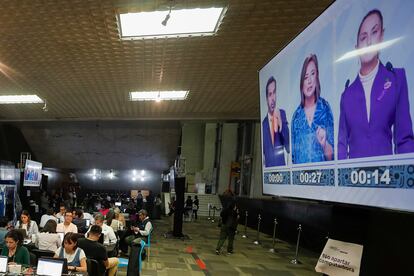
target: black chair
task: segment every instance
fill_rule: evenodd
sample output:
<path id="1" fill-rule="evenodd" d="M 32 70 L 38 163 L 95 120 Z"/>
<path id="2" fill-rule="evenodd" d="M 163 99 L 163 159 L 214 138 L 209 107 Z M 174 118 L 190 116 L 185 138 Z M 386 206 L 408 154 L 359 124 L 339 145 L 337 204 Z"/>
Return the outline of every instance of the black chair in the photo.
<path id="1" fill-rule="evenodd" d="M 37 266 L 37 258 L 35 254 L 31 252 L 29 252 L 30 258 L 30 266 Z"/>
<path id="2" fill-rule="evenodd" d="M 31 253 L 33 253 L 35 255 L 37 259 L 44 257 L 54 257 L 55 253 L 55 252 L 49 250 L 33 249 L 32 248 Z"/>
<path id="3" fill-rule="evenodd" d="M 97 260 L 93 259 L 87 258 L 87 269 L 88 275 L 95 276 L 102 276 L 105 275 L 101 273 L 99 268 L 99 264 Z"/>

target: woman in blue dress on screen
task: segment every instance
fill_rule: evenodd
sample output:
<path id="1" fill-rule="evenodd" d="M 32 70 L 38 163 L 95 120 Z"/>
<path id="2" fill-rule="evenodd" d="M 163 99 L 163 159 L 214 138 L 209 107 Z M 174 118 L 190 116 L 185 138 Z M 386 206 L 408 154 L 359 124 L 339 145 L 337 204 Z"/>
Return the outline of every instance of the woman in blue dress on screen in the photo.
<path id="1" fill-rule="evenodd" d="M 328 102 L 320 96 L 320 85 L 319 78 L 318 63 L 316 55 L 312 54 L 305 59 L 302 69 L 300 83 L 301 102 L 292 117 L 292 164 L 328 161 L 333 159 L 334 153 L 333 147 L 334 143 L 333 117 L 331 109 Z"/>

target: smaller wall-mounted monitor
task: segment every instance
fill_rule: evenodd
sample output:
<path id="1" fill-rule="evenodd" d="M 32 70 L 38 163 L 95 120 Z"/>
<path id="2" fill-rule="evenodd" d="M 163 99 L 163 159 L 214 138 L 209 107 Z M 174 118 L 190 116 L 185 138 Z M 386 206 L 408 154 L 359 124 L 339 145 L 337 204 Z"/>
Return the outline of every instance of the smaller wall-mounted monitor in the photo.
<path id="1" fill-rule="evenodd" d="M 39 187 L 41 183 L 42 173 L 42 163 L 30 160 L 26 160 L 26 163 L 24 171 L 23 186 L 35 187 Z"/>

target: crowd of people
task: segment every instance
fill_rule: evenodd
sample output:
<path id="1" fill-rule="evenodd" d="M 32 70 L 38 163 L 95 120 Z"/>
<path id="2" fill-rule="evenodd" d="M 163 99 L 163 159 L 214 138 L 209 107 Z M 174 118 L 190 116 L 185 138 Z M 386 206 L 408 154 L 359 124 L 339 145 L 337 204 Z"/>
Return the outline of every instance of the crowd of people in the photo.
<path id="1" fill-rule="evenodd" d="M 112 276 L 116 274 L 119 262 L 118 255 L 123 254 L 128 255 L 131 246 L 140 245 L 141 238 L 145 243 L 153 228 L 152 223 L 149 218 L 148 212 L 145 208 L 149 208 L 153 212 L 155 204 L 153 206 L 141 198 L 127 200 L 128 197 L 104 195 L 104 199 L 99 195 L 88 195 L 80 206 L 76 201 L 67 202 L 69 206 L 64 201 L 56 200 L 60 202 L 58 207 L 55 206 L 55 196 L 47 200 L 43 200 L 42 208 L 46 210 L 40 219 L 39 224 L 31 218 L 30 212 L 26 210 L 21 211 L 19 218 L 15 224 L 4 219 L 0 219 L 0 239 L 1 255 L 8 256 L 8 264 L 20 264 L 26 266 L 35 265 L 35 250 L 43 250 L 57 258 L 66 258 L 69 271 L 87 272 L 87 259 L 95 259 L 99 265 L 99 275 L 105 275 Z M 46 193 L 41 196 L 47 198 Z M 85 208 L 81 207 L 85 203 Z"/>

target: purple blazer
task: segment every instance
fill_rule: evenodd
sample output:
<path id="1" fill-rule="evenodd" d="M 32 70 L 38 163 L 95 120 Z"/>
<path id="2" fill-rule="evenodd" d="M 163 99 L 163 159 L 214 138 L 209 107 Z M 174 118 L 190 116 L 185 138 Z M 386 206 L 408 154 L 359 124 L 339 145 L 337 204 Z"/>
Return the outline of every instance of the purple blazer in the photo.
<path id="1" fill-rule="evenodd" d="M 392 68 L 392 65 L 388 70 L 381 62 L 372 87 L 371 97 L 370 119 L 368 123 L 367 116 L 366 105 L 364 92 L 362 84 L 358 75 L 350 86 L 346 88 L 341 97 L 339 126 L 338 137 L 338 159 L 356 158 L 414 152 L 414 143 L 408 96 L 408 90 L 405 70 L 401 68 Z M 392 143 L 394 143 L 394 153 L 393 147 Z"/>

